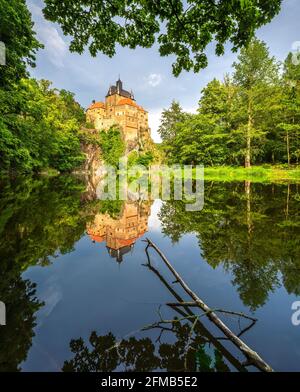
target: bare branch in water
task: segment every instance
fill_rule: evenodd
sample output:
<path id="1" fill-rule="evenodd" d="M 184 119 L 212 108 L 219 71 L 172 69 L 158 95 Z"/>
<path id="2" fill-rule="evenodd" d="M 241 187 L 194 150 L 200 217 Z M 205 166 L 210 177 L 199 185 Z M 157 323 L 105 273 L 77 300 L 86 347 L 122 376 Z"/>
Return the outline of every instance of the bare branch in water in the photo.
<path id="1" fill-rule="evenodd" d="M 187 308 L 191 306 L 195 307 L 196 306 L 205 313 L 200 316 L 206 315 L 210 321 L 222 331 L 226 338 L 232 342 L 240 351 L 242 351 L 246 358 L 245 366 L 252 365 L 265 372 L 272 372 L 273 370 L 261 357 L 240 339 L 240 337 L 232 332 L 217 315 L 216 312 L 203 302 L 189 287 L 184 281 L 171 264 L 163 253 L 149 238 L 144 241 L 147 243 L 145 250 L 147 257 L 149 269 L 151 267 L 151 259 L 149 253 L 149 248 L 153 248 L 163 261 L 175 278 L 175 280 L 193 300 L 192 304 L 179 301 L 180 306 L 183 306 Z M 218 312 L 236 315 L 247 318 L 252 320 L 252 327 L 257 320 L 245 315 L 242 313 L 226 311 L 219 309 Z"/>

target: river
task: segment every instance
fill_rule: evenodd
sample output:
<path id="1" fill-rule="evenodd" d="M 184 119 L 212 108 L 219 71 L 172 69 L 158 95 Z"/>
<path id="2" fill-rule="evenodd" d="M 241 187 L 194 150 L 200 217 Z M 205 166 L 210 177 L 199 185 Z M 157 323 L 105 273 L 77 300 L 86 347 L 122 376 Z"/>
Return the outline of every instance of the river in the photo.
<path id="1" fill-rule="evenodd" d="M 300 196 L 298 184 L 269 184 L 242 182 L 205 182 L 204 210 L 186 213 L 183 201 L 100 201 L 91 196 L 86 184 L 74 176 L 61 176 L 52 178 L 21 178 L 0 181 L 0 299 L 6 306 L 6 326 L 0 326 L 0 371 L 111 371 L 126 370 L 149 371 L 157 370 L 236 371 L 255 371 L 254 366 L 243 367 L 243 356 L 228 340 L 220 339 L 221 334 L 204 316 L 196 320 L 185 309 L 165 305 L 186 297 L 159 257 L 151 251 L 151 269 L 147 263 L 144 239 L 148 237 L 165 253 L 172 264 L 188 284 L 210 307 L 245 313 L 258 320 L 249 330 L 249 320 L 232 315 L 222 315 L 222 320 L 254 350 L 276 371 L 300 371 L 300 327 L 292 323 L 293 303 L 300 300 Z M 191 314 L 200 314 L 195 308 Z"/>

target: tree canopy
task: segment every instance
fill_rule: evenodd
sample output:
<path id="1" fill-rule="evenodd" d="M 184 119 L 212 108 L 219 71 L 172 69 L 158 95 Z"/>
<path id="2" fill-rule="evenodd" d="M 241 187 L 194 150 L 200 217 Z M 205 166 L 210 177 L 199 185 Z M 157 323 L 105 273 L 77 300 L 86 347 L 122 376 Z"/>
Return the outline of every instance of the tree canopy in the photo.
<path id="1" fill-rule="evenodd" d="M 10 1 L 0 0 L 0 40 L 5 44 L 6 52 L 6 64 L 0 67 L 0 171 L 11 171 L 26 172 L 51 167 L 61 171 L 71 170 L 83 162 L 84 157 L 80 150 L 80 136 L 79 131 L 85 120 L 84 111 L 75 100 L 73 94 L 67 91 L 53 88 L 51 82 L 44 80 L 38 81 L 29 78 L 27 66 L 35 66 L 35 54 L 42 46 L 36 39 L 30 12 L 27 7 L 25 0 L 14 0 Z"/>
<path id="2" fill-rule="evenodd" d="M 73 37 L 70 46 L 71 51 L 82 53 L 88 45 L 91 55 L 95 56 L 97 52 L 101 52 L 111 57 L 115 54 L 117 45 L 133 49 L 139 46 L 146 48 L 151 48 L 157 40 L 159 47 L 159 52 L 161 56 L 175 55 L 176 59 L 173 65 L 173 72 L 176 77 L 184 70 L 197 72 L 207 66 L 208 60 L 205 51 L 209 43 L 216 41 L 215 53 L 223 56 L 226 42 L 230 41 L 233 51 L 236 51 L 250 42 L 258 28 L 269 22 L 280 10 L 282 0 L 271 0 L 267 1 L 253 0 L 221 0 L 217 1 L 205 0 L 163 0 L 159 1 L 131 0 L 127 1 L 117 0 L 94 1 L 90 0 L 45 0 L 44 16 L 49 20 L 60 24 L 64 33 Z"/>
<path id="3" fill-rule="evenodd" d="M 33 24 L 30 13 L 26 5 L 25 0 L 10 0 L 9 2 L 5 0 L 0 0 L 0 40 L 5 44 L 6 50 L 6 66 L 0 66 L 0 88 L 10 86 L 17 80 L 19 80 L 27 75 L 26 65 L 35 66 L 35 55 L 37 50 L 43 46 L 37 41 L 33 28 Z"/>
<path id="4" fill-rule="evenodd" d="M 0 89 L 0 167 L 2 171 L 11 171 L 26 172 L 50 167 L 62 171 L 69 171 L 82 163 L 84 158 L 80 148 L 80 136 L 79 131 L 84 119 L 84 110 L 75 102 L 73 94 L 64 90 L 60 91 L 51 87 L 51 82 L 43 80 L 39 82 L 33 79 L 22 79 L 13 86 L 13 95 L 4 89 Z"/>
<path id="5" fill-rule="evenodd" d="M 249 168 L 252 164 L 298 164 L 300 156 L 300 66 L 293 63 L 291 52 L 287 57 L 280 73 L 280 64 L 270 53 L 265 43 L 255 38 L 249 43 L 248 47 L 242 49 L 236 61 L 233 65 L 233 72 L 232 76 L 226 75 L 223 81 L 213 79 L 202 91 L 197 114 L 186 114 L 179 110 L 179 104 L 172 103 L 169 109 L 165 109 L 162 114 L 160 128 L 163 144 L 168 160 L 174 163 L 190 164 L 195 163 L 212 166 L 217 165 L 244 165 Z"/>

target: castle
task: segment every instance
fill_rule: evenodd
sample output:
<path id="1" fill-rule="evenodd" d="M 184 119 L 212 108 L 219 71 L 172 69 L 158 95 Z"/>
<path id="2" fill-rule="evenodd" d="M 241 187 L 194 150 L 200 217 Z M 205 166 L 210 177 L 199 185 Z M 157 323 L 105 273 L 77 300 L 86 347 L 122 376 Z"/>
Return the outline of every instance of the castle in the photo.
<path id="1" fill-rule="evenodd" d="M 116 83 L 116 85 L 110 86 L 104 102 L 93 102 L 87 110 L 86 115 L 87 122 L 91 123 L 96 130 L 107 130 L 111 127 L 116 126 L 121 130 L 126 147 L 126 151 L 127 153 L 133 150 L 137 151 L 142 150 L 146 139 L 151 139 L 149 126 L 148 123 L 148 112 L 136 103 L 133 93 L 123 89 L 123 84 L 119 77 Z"/>
<path id="2" fill-rule="evenodd" d="M 110 256 L 116 259 L 119 263 L 123 261 L 123 256 L 127 253 L 131 251 L 136 241 L 146 233 L 148 229 L 148 220 L 151 209 L 151 201 L 141 203 L 137 201 L 130 202 L 126 201 L 123 206 L 121 214 L 118 219 L 114 219 L 108 214 L 97 214 L 94 219 L 94 221 L 87 226 L 87 233 L 94 242 L 106 242 L 106 246 Z"/>

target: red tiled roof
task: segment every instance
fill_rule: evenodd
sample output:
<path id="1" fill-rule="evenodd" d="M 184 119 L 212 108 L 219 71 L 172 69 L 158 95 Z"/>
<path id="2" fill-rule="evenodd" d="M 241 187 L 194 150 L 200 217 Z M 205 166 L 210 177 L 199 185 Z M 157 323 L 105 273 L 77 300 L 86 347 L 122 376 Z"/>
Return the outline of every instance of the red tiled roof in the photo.
<path id="1" fill-rule="evenodd" d="M 138 107 L 138 105 L 132 100 L 128 98 L 124 98 L 120 100 L 118 104 L 119 105 L 132 105 L 130 106 Z"/>
<path id="2" fill-rule="evenodd" d="M 105 104 L 102 102 L 96 102 L 92 104 L 91 104 L 88 109 L 90 110 L 95 109 L 101 108 L 105 109 Z"/>
<path id="3" fill-rule="evenodd" d="M 126 98 L 124 98 L 119 101 L 118 105 L 129 105 L 135 107 L 140 110 L 144 111 L 144 109 L 140 106 L 135 103 L 132 99 Z"/>
<path id="4" fill-rule="evenodd" d="M 102 242 L 106 240 L 106 236 L 105 235 L 103 236 L 96 235 L 91 233 L 92 232 L 88 232 L 88 234 L 90 237 L 92 241 L 98 242 Z"/>

